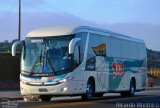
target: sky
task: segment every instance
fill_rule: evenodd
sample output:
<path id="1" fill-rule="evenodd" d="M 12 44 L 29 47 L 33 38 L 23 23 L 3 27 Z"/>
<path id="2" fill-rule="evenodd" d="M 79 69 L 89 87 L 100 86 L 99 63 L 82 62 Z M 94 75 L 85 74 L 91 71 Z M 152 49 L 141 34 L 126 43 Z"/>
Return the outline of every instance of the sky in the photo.
<path id="1" fill-rule="evenodd" d="M 108 30 L 116 32 L 127 35 L 132 37 L 139 38 L 145 41 L 147 48 L 155 50 L 160 51 L 160 16 L 159 12 L 160 8 L 160 0 L 22 0 L 22 27 L 21 38 L 24 39 L 26 34 L 31 30 L 43 27 L 53 26 L 59 24 L 66 24 L 75 23 L 99 27 L 102 27 Z M 18 32 L 18 0 L 0 0 L 0 42 L 6 40 L 12 41 L 12 40 L 17 38 Z"/>

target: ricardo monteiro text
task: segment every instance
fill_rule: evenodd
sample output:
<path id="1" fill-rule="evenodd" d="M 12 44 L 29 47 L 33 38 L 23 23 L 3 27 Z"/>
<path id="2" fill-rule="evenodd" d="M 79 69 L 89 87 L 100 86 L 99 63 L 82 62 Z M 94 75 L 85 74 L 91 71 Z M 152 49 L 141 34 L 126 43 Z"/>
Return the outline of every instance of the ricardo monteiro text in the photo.
<path id="1" fill-rule="evenodd" d="M 158 103 L 138 103 L 140 102 L 135 103 L 131 102 L 129 103 L 125 103 L 117 102 L 116 105 L 117 108 L 159 108 L 160 106 L 160 104 Z"/>

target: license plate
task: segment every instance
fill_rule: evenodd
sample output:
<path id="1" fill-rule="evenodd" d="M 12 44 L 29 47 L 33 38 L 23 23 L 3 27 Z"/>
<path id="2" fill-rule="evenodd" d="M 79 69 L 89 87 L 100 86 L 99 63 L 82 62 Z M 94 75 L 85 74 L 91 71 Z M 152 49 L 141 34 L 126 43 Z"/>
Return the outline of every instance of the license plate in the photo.
<path id="1" fill-rule="evenodd" d="M 45 88 L 41 88 L 40 87 L 39 92 L 47 92 L 49 91 Z"/>

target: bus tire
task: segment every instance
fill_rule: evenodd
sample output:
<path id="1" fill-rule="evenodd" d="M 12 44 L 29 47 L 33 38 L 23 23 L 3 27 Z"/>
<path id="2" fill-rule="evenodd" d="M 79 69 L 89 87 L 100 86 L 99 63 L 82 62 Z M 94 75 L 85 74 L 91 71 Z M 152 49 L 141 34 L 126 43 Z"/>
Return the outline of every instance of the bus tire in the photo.
<path id="1" fill-rule="evenodd" d="M 86 93 L 81 95 L 82 100 L 83 100 L 87 101 L 92 99 L 94 92 L 94 82 L 93 81 L 89 79 L 87 83 Z"/>
<path id="2" fill-rule="evenodd" d="M 128 92 L 127 91 L 127 96 L 132 97 L 135 95 L 136 88 L 136 84 L 135 79 L 132 78 L 131 82 L 130 83 L 130 88 Z"/>
<path id="3" fill-rule="evenodd" d="M 47 95 L 41 95 L 40 98 L 42 101 L 50 101 L 52 97 L 53 96 Z"/>

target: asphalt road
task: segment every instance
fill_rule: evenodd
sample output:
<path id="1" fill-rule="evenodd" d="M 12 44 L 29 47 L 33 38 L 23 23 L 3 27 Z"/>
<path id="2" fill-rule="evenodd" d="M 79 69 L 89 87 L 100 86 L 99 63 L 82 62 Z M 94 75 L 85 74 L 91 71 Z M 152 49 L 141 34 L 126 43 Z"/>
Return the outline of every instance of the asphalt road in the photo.
<path id="1" fill-rule="evenodd" d="M 17 106 L 20 108 L 160 108 L 160 90 L 152 90 L 148 91 L 145 91 L 136 93 L 135 97 L 122 97 L 118 94 L 113 94 L 109 93 L 104 96 L 105 97 L 99 98 L 94 98 L 93 100 L 89 101 L 82 101 L 80 97 L 68 97 L 52 98 L 52 101 L 50 102 L 41 102 L 43 101 L 37 102 L 25 102 L 21 100 L 15 100 L 11 101 L 10 106 Z M 2 105 L 7 104 L 9 104 L 3 102 Z"/>

